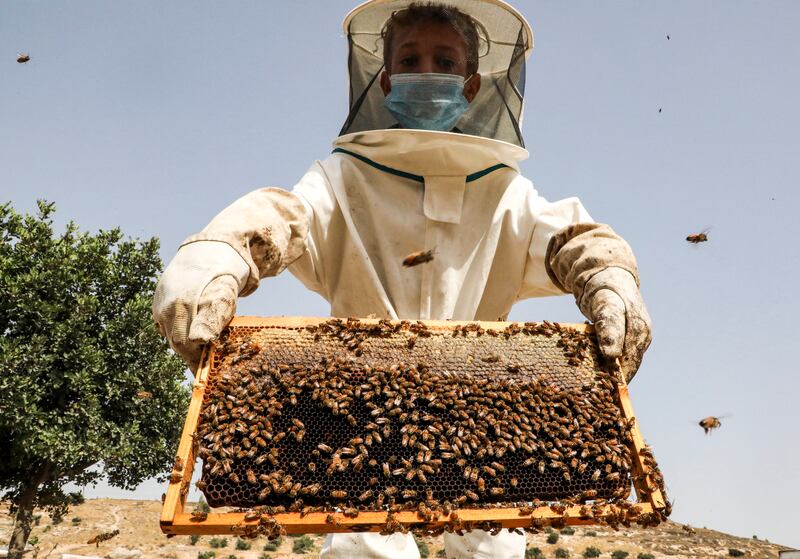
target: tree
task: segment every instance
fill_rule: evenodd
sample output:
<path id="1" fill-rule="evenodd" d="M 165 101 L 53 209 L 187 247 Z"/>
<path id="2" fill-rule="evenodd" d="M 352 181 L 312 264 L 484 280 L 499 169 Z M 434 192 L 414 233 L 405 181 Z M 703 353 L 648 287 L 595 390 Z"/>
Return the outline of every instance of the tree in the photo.
<path id="1" fill-rule="evenodd" d="M 170 470 L 188 400 L 188 390 L 182 385 L 184 366 L 157 333 L 151 316 L 150 302 L 161 265 L 158 240 L 126 240 L 119 229 L 87 234 L 70 221 L 61 235 L 54 232 L 52 217 L 56 206 L 40 200 L 36 215 L 20 215 L 8 204 L 0 205 L 0 440 L 0 490 L 11 503 L 15 521 L 9 545 L 9 558 L 19 559 L 31 530 L 33 508 L 44 507 L 57 516 L 64 516 L 72 498 L 62 490 L 68 482 L 84 485 L 106 478 L 111 485 L 131 490 L 144 480 Z"/>

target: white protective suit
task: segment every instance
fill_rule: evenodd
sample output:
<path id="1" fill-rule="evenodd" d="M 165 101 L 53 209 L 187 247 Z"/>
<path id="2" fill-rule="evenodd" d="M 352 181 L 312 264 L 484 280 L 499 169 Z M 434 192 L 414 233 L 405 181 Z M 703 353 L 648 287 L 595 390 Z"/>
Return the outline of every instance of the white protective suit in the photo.
<path id="1" fill-rule="evenodd" d="M 214 218 L 203 231 L 187 239 L 161 277 L 153 303 L 155 321 L 172 346 L 195 368 L 202 343 L 216 336 L 235 310 L 235 298 L 255 291 L 261 278 L 275 275 L 287 268 L 307 286 L 330 302 L 332 316 L 413 319 L 504 320 L 514 303 L 525 298 L 573 293 L 581 310 L 600 327 L 607 321 L 610 333 L 600 341 L 622 349 L 623 337 L 632 377 L 649 342 L 649 319 L 639 296 L 637 265 L 628 244 L 605 225 L 595 224 L 576 197 L 548 203 L 519 172 L 519 162 L 528 157 L 511 110 L 495 122 L 491 137 L 457 133 L 394 129 L 351 131 L 365 124 L 352 111 L 345 128 L 352 130 L 335 140 L 333 154 L 314 164 L 290 193 L 280 188 L 263 188 L 240 198 Z M 411 535 L 335 534 L 326 538 L 321 557 L 415 558 L 420 556 Z M 462 537 L 445 534 L 447 557 L 524 557 L 525 537 L 505 531 L 494 537 L 480 530 Z M 410 268 L 401 263 L 412 252 L 434 249 L 434 261 Z M 506 9 L 496 0 L 471 0 L 469 6 L 488 4 L 493 9 Z M 532 44 L 530 29 L 522 25 L 523 45 Z M 375 4 L 396 8 L 400 0 L 373 0 Z M 350 101 L 356 109 L 370 102 Z M 483 110 L 492 103 L 484 96 Z M 509 142 L 494 138 L 510 136 Z"/>

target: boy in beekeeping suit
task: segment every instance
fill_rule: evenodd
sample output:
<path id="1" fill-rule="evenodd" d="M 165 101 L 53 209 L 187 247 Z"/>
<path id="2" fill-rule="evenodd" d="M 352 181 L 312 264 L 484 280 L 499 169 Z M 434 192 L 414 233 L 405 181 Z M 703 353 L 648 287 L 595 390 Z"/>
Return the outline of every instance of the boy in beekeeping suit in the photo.
<path id="1" fill-rule="evenodd" d="M 639 292 L 636 261 L 628 244 L 605 225 L 594 223 L 577 198 L 548 203 L 519 172 L 519 162 L 528 157 L 521 134 L 526 59 L 533 47 L 532 31 L 522 15 L 499 0 L 450 0 L 455 6 L 442 2 L 410 3 L 406 0 L 371 0 L 352 11 L 343 22 L 349 43 L 350 111 L 330 157 L 315 163 L 292 191 L 266 187 L 240 198 L 214 218 L 204 230 L 187 238 L 165 271 L 156 291 L 152 310 L 159 329 L 194 371 L 203 344 L 217 337 L 234 314 L 237 298 L 254 292 L 261 278 L 274 276 L 288 267 L 307 287 L 329 300 L 333 317 L 374 316 L 396 319 L 496 320 L 507 316 L 514 302 L 527 298 L 572 293 L 582 313 L 595 323 L 602 353 L 619 359 L 629 380 L 635 373 L 650 342 L 650 321 Z M 411 535 L 338 534 L 327 537 L 321 553 L 325 557 L 420 557 Z M 475 530 L 463 536 L 444 534 L 447 557 L 524 557 L 524 536 L 505 531 L 497 536 Z M 405 268 L 402 260 L 411 253 L 436 249 L 432 262 Z"/>

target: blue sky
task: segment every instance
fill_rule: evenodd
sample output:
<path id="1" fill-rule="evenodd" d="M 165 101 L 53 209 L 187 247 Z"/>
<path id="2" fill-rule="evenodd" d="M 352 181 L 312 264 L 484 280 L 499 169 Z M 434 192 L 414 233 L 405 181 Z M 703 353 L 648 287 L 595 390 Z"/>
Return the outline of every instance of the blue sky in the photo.
<path id="1" fill-rule="evenodd" d="M 513 3 L 533 25 L 536 46 L 529 64 L 524 132 L 531 157 L 521 167 L 543 195 L 553 200 L 577 194 L 597 221 L 609 223 L 633 245 L 640 263 L 643 293 L 654 322 L 654 342 L 632 387 L 633 400 L 645 437 L 654 448 L 675 504 L 674 520 L 800 547 L 800 450 L 796 408 L 800 386 L 796 356 L 797 276 L 800 271 L 797 220 L 800 174 L 800 40 L 800 4 L 788 1 L 567 2 L 518 0 Z M 325 158 L 346 114 L 346 51 L 340 23 L 353 1 L 239 2 L 58 2 L 6 0 L 0 4 L 0 201 L 11 201 L 18 210 L 30 211 L 39 197 L 57 202 L 59 220 L 73 219 L 88 230 L 118 226 L 132 236 L 161 238 L 163 259 L 168 260 L 182 241 L 238 196 L 264 185 L 290 188 L 314 160 Z M 240 314 L 327 315 L 329 305 L 287 275 L 264 282 L 256 294 L 240 302 Z M 583 322 L 570 297 L 524 301 L 515 307 L 511 319 Z M 131 494 L 100 485 L 88 495 L 158 498 L 165 487 L 149 482 Z M 716 433 L 705 437 L 696 422 L 707 415 L 731 414 Z M 708 243 L 690 247 L 684 236 L 711 226 Z M 30 64 L 16 64 L 17 52 L 30 52 Z"/>

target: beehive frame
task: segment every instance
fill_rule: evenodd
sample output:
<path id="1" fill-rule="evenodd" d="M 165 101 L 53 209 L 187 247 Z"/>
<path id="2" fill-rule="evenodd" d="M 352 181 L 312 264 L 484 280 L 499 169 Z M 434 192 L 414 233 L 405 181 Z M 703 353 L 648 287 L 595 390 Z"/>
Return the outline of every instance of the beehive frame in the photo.
<path id="1" fill-rule="evenodd" d="M 195 463 L 193 438 L 198 426 L 201 409 L 213 361 L 213 344 L 204 351 L 193 386 L 191 399 L 178 450 L 176 464 L 181 469 L 173 471 L 163 504 L 160 522 L 161 530 L 167 535 L 210 534 L 244 535 L 254 532 L 260 519 L 245 521 L 245 512 L 209 513 L 203 521 L 192 519 L 192 515 L 184 510 Z M 580 505 L 567 506 L 564 511 L 554 511 L 549 505 L 525 510 L 518 507 L 494 506 L 490 508 L 462 508 L 455 511 L 463 523 L 490 521 L 505 528 L 522 528 L 555 524 L 580 525 L 603 523 L 606 516 L 616 514 L 612 505 L 606 505 L 594 509 L 592 516 L 587 516 Z M 633 505 L 635 512 L 642 515 L 661 514 L 669 505 L 645 459 L 646 447 L 635 417 L 628 390 L 623 381 L 617 384 L 617 401 L 622 417 L 632 423 L 630 431 L 633 485 L 639 502 Z M 296 513 L 277 513 L 273 518 L 288 533 L 319 533 L 361 531 L 381 531 L 387 520 L 388 511 L 362 511 L 355 517 L 346 516 L 341 512 L 333 512 L 333 523 L 328 512 Z M 235 329 L 253 329 L 273 327 L 290 328 L 303 328 L 320 324 L 329 319 L 293 317 L 268 318 L 256 317 L 235 317 L 229 327 Z M 406 526 L 433 529 L 448 524 L 450 517 L 440 512 L 435 512 L 431 521 L 422 522 L 416 510 L 404 510 L 393 514 L 393 519 Z M 431 331 L 449 330 L 472 323 L 453 321 L 423 321 Z M 511 324 L 506 322 L 479 322 L 483 328 L 501 330 Z M 591 332 L 592 326 L 583 324 L 563 325 L 580 332 Z M 377 320 L 361 319 L 364 324 L 377 323 Z"/>

